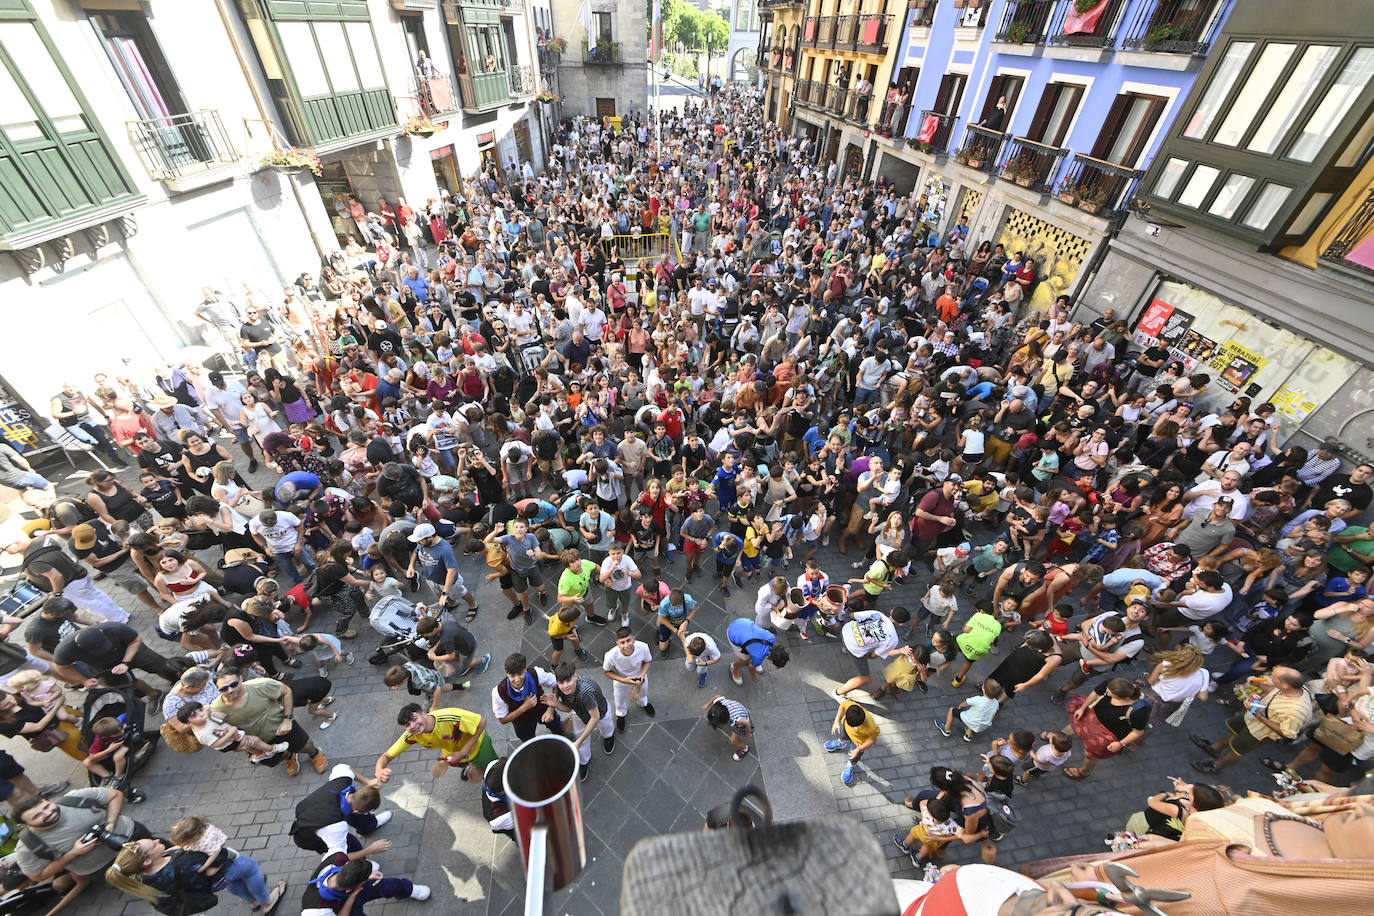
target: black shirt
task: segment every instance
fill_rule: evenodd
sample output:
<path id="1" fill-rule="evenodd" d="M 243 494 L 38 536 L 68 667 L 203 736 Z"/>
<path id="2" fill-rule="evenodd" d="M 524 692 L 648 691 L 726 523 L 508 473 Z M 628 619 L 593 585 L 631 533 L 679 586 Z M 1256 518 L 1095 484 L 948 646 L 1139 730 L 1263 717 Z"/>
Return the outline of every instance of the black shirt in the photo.
<path id="1" fill-rule="evenodd" d="M 255 343 L 260 343 L 271 340 L 274 333 L 269 323 L 264 320 L 257 323 L 244 323 L 240 329 L 240 338 Z M 274 342 L 263 348 L 256 348 L 254 352 L 275 355 L 281 352 L 281 346 Z"/>
<path id="2" fill-rule="evenodd" d="M 72 544 L 72 551 L 79 561 L 89 556 L 93 556 L 97 559 L 102 559 L 117 553 L 124 548 L 110 534 L 103 521 L 97 519 L 87 523 L 94 529 L 96 538 L 94 545 L 87 549 L 81 549 Z M 116 561 L 99 567 L 102 571 L 107 572 L 120 568 L 129 562 L 129 557 L 126 553 Z"/>
<path id="3" fill-rule="evenodd" d="M 267 560 L 258 564 L 240 563 L 228 567 L 223 570 L 223 589 L 232 594 L 250 596 L 256 594 L 256 583 L 260 578 L 270 575 L 271 568 Z"/>
<path id="4" fill-rule="evenodd" d="M 43 709 L 29 704 L 21 699 L 19 699 L 19 708 L 13 712 L 13 719 L 6 721 L 0 720 L 0 735 L 10 738 L 18 736 L 26 726 L 37 723 L 43 719 L 46 714 Z"/>
<path id="5" fill-rule="evenodd" d="M 132 628 L 124 624 L 104 623 L 87 629 L 97 630 L 106 636 L 108 647 L 102 651 L 94 651 L 77 646 L 75 641 L 77 633 L 64 638 L 53 652 L 53 663 L 57 665 L 70 665 L 75 662 L 80 661 L 98 671 L 105 672 L 122 663 L 126 650 L 140 635 Z"/>
<path id="6" fill-rule="evenodd" d="M 1119 740 L 1123 739 L 1134 730 L 1143 730 L 1149 726 L 1151 708 L 1149 703 L 1141 701 L 1127 705 L 1116 705 L 1107 693 L 1107 681 L 1103 681 L 1093 689 L 1100 698 L 1092 708 L 1100 723 Z"/>
<path id="7" fill-rule="evenodd" d="M 65 542 L 56 536 L 46 536 L 32 540 L 24 551 L 23 569 L 29 581 L 42 591 L 48 592 L 52 590 L 49 580 L 43 574 L 49 571 L 57 571 L 67 583 L 87 576 L 86 569 L 66 555 L 62 548 Z"/>
<path id="8" fill-rule="evenodd" d="M 413 509 L 419 508 L 425 499 L 421 483 L 421 478 L 417 470 L 407 465 L 399 465 L 402 475 L 396 480 L 383 475 L 377 479 L 377 492 L 379 496 L 386 497 L 397 503 Z"/>
<path id="9" fill-rule="evenodd" d="M 180 443 L 167 440 L 158 440 L 161 450 L 155 453 L 147 449 L 142 450 L 137 458 L 140 467 L 166 478 L 175 479 L 185 476 L 184 466 L 180 465 L 184 447 Z"/>
<path id="10" fill-rule="evenodd" d="M 1319 485 L 1311 503 L 1312 507 L 1321 508 L 1331 499 L 1341 498 L 1350 502 L 1353 508 L 1361 512 L 1368 508 L 1374 498 L 1374 491 L 1368 483 L 1357 484 L 1352 482 L 1349 474 L 1338 474 L 1328 478 Z"/>
<path id="11" fill-rule="evenodd" d="M 50 619 L 39 614 L 30 618 L 24 632 L 25 644 L 40 646 L 42 650 L 50 654 L 54 651 L 61 641 L 78 631 L 80 627 L 72 618 Z"/>

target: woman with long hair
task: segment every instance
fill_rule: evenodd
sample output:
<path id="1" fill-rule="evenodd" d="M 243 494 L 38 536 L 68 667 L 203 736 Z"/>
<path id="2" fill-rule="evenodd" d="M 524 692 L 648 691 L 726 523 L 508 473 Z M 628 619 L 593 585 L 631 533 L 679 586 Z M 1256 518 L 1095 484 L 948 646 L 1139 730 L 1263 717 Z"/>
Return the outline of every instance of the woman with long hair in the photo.
<path id="1" fill-rule="evenodd" d="M 1069 698 L 1066 707 L 1071 720 L 1065 734 L 1075 734 L 1084 744 L 1085 760 L 1081 766 L 1065 768 L 1064 776 L 1076 780 L 1086 778 L 1101 760 L 1116 756 L 1141 739 L 1149 726 L 1151 713 L 1149 705 L 1138 703 L 1142 695 L 1139 687 L 1128 679 L 1118 677 L 1107 681 L 1100 694 L 1096 688 L 1086 697 L 1076 693 Z"/>
<path id="2" fill-rule="evenodd" d="M 1211 674 L 1204 667 L 1205 657 L 1200 649 L 1188 642 L 1176 648 L 1158 653 L 1151 657 L 1153 668 L 1143 681 L 1136 682 L 1144 696 L 1151 704 L 1151 726 L 1157 727 L 1192 699 L 1207 700 Z"/>

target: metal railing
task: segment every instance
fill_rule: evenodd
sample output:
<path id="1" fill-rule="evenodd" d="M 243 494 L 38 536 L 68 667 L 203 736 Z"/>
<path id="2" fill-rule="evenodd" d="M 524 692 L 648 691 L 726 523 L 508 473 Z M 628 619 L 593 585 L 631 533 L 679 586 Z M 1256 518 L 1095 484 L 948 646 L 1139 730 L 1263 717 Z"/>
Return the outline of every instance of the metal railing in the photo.
<path id="1" fill-rule="evenodd" d="M 859 124 L 866 124 L 873 96 L 871 91 L 850 90 L 847 94 L 847 98 L 843 115 L 846 119 Z"/>
<path id="2" fill-rule="evenodd" d="M 1053 0 L 1008 0 L 1001 23 L 995 35 L 996 41 L 1014 44 L 1038 44 L 1044 42 L 1047 34 L 1049 21 L 1055 7 Z"/>
<path id="3" fill-rule="evenodd" d="M 954 22 L 955 27 L 983 28 L 986 24 L 988 12 L 991 5 L 990 0 L 984 0 L 980 7 L 973 9 L 966 7 L 961 10 L 957 10 Z"/>
<path id="4" fill-rule="evenodd" d="M 922 141 L 929 144 L 932 152 L 941 153 L 948 151 L 953 127 L 957 116 L 950 114 L 946 114 L 933 110 L 924 110 L 920 112 L 921 117 L 915 129 L 918 139 L 925 129 L 931 117 L 936 120 L 936 126 L 928 141 Z"/>
<path id="5" fill-rule="evenodd" d="M 848 99 L 848 92 L 844 87 L 833 85 L 826 87 L 826 93 L 825 108 L 831 113 L 837 115 L 842 116 Z"/>
<path id="6" fill-rule="evenodd" d="M 1001 168 L 1001 177 L 1029 189 L 1041 192 L 1047 192 L 1052 189 L 1061 165 L 1068 154 L 1068 150 L 1033 141 L 1023 137 L 1012 137 L 1006 142 Z"/>
<path id="7" fill-rule="evenodd" d="M 1062 0 L 1051 19 L 1046 44 L 1057 46 L 1111 48 L 1115 42 L 1128 0 L 1104 0 L 1086 13 L 1077 14 L 1074 0 Z M 1074 28 L 1074 32 L 1066 32 L 1065 28 Z"/>
<path id="8" fill-rule="evenodd" d="M 808 105 L 810 104 L 810 95 L 812 84 L 812 80 L 797 80 L 793 90 L 793 99 L 798 103 Z"/>
<path id="9" fill-rule="evenodd" d="M 836 16 L 832 39 L 832 47 L 838 50 L 851 50 L 857 37 L 859 16 L 851 14 Z"/>
<path id="10" fill-rule="evenodd" d="M 512 98 L 516 98 L 534 95 L 536 91 L 536 86 L 531 67 L 527 65 L 513 66 L 507 70 L 509 91 Z"/>
<path id="11" fill-rule="evenodd" d="M 823 16 L 818 18 L 815 47 L 829 47 L 833 46 L 835 30 L 835 16 Z"/>
<path id="12" fill-rule="evenodd" d="M 963 144 L 959 158 L 971 168 L 991 173 L 996 170 L 1004 143 L 1007 138 L 1006 133 L 971 125 L 966 128 Z"/>
<path id="13" fill-rule="evenodd" d="M 861 16 L 855 41 L 855 50 L 867 53 L 886 53 L 888 41 L 887 35 L 894 17 L 889 14 Z"/>
<path id="14" fill-rule="evenodd" d="M 1219 32 L 1229 0 L 1219 0 L 1196 7 L 1190 7 L 1187 0 L 1151 0 L 1140 6 L 1125 31 L 1121 44 L 1122 48 L 1167 53 L 1201 55 L 1206 53 Z"/>
<path id="15" fill-rule="evenodd" d="M 1374 191 L 1371 191 L 1323 251 L 1321 257 L 1328 260 L 1340 261 L 1343 265 L 1369 273 L 1374 273 L 1368 267 L 1347 259 L 1351 252 L 1369 237 L 1374 228 Z"/>
<path id="16" fill-rule="evenodd" d="M 216 110 L 201 110 L 195 112 L 127 123 L 134 145 L 156 180 L 172 180 L 239 161 L 241 157 L 232 144 Z"/>
<path id="17" fill-rule="evenodd" d="M 927 2 L 926 4 L 915 9 L 913 12 L 911 27 L 928 27 L 932 25 L 937 6 L 936 2 Z"/>
<path id="18" fill-rule="evenodd" d="M 1054 192 L 1066 203 L 1072 203 L 1089 212 L 1114 211 L 1121 209 L 1133 196 L 1141 176 L 1141 171 L 1074 152 Z"/>
<path id="19" fill-rule="evenodd" d="M 452 82 L 448 76 L 437 74 L 431 77 L 416 77 L 416 89 L 418 102 L 422 113 L 428 117 L 456 111 L 460 108 L 459 99 Z"/>
<path id="20" fill-rule="evenodd" d="M 654 233 L 642 234 L 616 235 L 601 239 L 602 248 L 609 254 L 612 247 L 616 248 L 620 256 L 626 260 L 642 260 L 659 258 L 665 253 L 672 253 L 672 233 L 668 231 Z"/>
<path id="21" fill-rule="evenodd" d="M 618 64 L 622 62 L 622 55 L 620 43 L 607 41 L 599 41 L 595 49 L 591 49 L 584 40 L 583 47 L 583 63 L 600 64 Z"/>

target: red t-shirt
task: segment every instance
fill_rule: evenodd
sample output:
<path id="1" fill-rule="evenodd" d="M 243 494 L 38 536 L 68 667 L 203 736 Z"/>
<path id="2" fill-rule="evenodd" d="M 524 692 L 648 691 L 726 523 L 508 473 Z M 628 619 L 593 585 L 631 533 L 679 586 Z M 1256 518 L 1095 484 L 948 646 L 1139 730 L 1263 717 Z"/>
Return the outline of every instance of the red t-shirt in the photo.
<path id="1" fill-rule="evenodd" d="M 942 490 L 936 489 L 929 492 L 920 500 L 918 507 L 921 511 L 937 516 L 951 516 L 955 508 L 953 501 L 944 496 Z M 914 519 L 914 525 L 917 538 L 925 542 L 933 541 L 947 529 L 941 524 L 916 515 Z"/>

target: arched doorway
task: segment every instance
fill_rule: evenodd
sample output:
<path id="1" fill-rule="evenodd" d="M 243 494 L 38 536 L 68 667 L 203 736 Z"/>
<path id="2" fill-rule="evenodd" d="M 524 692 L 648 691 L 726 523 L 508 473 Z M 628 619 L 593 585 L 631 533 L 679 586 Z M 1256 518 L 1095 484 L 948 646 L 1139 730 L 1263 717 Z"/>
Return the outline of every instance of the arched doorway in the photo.
<path id="1" fill-rule="evenodd" d="M 756 50 L 751 48 L 740 48 L 731 59 L 729 71 L 729 78 L 734 81 L 754 85 L 758 84 L 758 72 L 755 62 Z"/>

